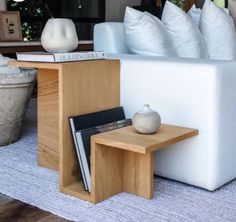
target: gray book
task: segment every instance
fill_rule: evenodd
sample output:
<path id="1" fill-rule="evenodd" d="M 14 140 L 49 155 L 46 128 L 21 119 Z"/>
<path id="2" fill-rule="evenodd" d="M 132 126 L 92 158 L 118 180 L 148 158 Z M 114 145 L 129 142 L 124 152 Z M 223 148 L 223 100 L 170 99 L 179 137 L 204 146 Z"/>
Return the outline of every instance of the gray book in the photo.
<path id="1" fill-rule="evenodd" d="M 79 159 L 79 163 L 81 170 L 81 174 L 83 181 L 87 181 L 85 179 L 85 173 L 83 168 L 82 161 L 78 146 L 78 142 L 76 138 L 76 131 L 74 123 L 72 118 L 69 118 L 69 120 L 71 128 L 73 139 L 76 150 L 78 161 Z M 84 184 L 84 189 L 87 190 L 88 190 L 88 185 L 86 183 L 82 183 Z"/>

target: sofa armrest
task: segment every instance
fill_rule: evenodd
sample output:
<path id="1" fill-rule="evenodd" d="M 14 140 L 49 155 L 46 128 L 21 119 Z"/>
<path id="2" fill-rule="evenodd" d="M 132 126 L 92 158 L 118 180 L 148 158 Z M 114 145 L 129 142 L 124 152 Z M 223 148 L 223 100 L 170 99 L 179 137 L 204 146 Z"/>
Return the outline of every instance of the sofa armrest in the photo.
<path id="1" fill-rule="evenodd" d="M 150 104 L 153 109 L 157 110 L 160 114 L 163 122 L 166 123 L 199 129 L 199 135 L 195 138 L 175 145 L 173 149 L 164 150 L 159 152 L 155 172 L 160 175 L 213 190 L 222 185 L 226 182 L 235 178 L 236 170 L 232 167 L 236 153 L 235 145 L 236 139 L 234 132 L 236 125 L 236 120 L 235 116 L 236 110 L 236 77 L 235 73 L 236 67 L 236 61 L 225 61 L 190 59 L 185 59 L 163 58 L 142 56 L 124 55 L 110 55 L 110 57 L 115 58 L 119 57 L 121 61 L 121 104 L 124 108 L 127 117 L 130 117 L 145 104 Z M 168 171 L 166 164 L 168 163 Z"/>
<path id="2" fill-rule="evenodd" d="M 127 47 L 125 42 L 124 27 L 123 23 L 113 22 L 106 22 L 104 23 L 96 24 L 94 28 L 94 50 L 97 51 L 104 51 L 108 53 L 116 53 L 120 54 L 120 53 L 124 54 L 129 53 L 129 51 Z"/>
<path id="3" fill-rule="evenodd" d="M 142 99 L 133 106 L 133 112 L 143 106 L 143 103 L 160 104 L 155 108 L 158 110 L 163 109 L 159 106 L 166 107 L 175 107 L 176 110 L 183 110 L 185 105 L 188 106 L 188 111 L 192 110 L 194 115 L 198 110 L 200 113 L 205 112 L 208 113 L 210 107 L 215 101 L 220 99 L 218 94 L 230 90 L 234 96 L 234 89 L 232 86 L 229 90 L 227 81 L 236 82 L 236 77 L 235 73 L 236 67 L 236 61 L 225 61 L 200 59 L 166 58 L 146 56 L 128 55 L 115 55 L 109 54 L 109 58 L 119 58 L 121 62 L 121 79 L 122 93 L 124 93 L 123 100 L 125 100 L 128 93 L 132 93 L 134 97 L 138 94 Z M 175 118 L 172 110 L 168 111 L 164 109 L 162 115 L 168 122 L 173 121 L 176 123 L 184 121 L 186 126 L 193 127 L 195 126 L 192 124 L 188 125 L 188 120 L 193 118 L 190 113 L 183 115 L 186 117 L 180 120 L 182 118 Z M 197 103 L 201 104 L 201 111 L 197 108 Z M 236 104 L 236 99 L 234 103 Z"/>

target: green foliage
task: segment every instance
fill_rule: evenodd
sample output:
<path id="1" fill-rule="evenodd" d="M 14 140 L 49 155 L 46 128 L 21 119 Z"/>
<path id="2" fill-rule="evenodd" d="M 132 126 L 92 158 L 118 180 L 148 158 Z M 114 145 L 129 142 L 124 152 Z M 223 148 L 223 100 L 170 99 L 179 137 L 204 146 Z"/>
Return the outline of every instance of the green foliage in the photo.
<path id="1" fill-rule="evenodd" d="M 184 9 L 184 1 L 186 0 L 170 0 L 171 2 L 183 9 Z"/>
<path id="2" fill-rule="evenodd" d="M 22 29 L 23 39 L 28 41 L 29 40 L 39 40 L 42 31 L 44 26 L 44 23 L 40 22 L 22 22 Z"/>
<path id="3" fill-rule="evenodd" d="M 7 0 L 7 4 L 8 10 L 12 10 L 14 11 L 19 10 L 21 14 L 21 16 L 31 16 L 42 17 L 46 15 L 47 15 L 47 11 L 44 5 L 44 1 L 42 0 L 27 0 L 23 2 L 15 2 L 12 0 Z"/>
<path id="4" fill-rule="evenodd" d="M 22 26 L 22 32 L 24 40 L 38 40 L 41 34 L 42 29 L 44 26 L 45 22 L 49 16 L 48 15 L 47 9 L 45 8 L 44 1 L 42 0 L 27 0 L 23 2 L 15 2 L 12 0 L 7 0 L 7 9 L 10 11 L 20 11 L 21 20 Z"/>

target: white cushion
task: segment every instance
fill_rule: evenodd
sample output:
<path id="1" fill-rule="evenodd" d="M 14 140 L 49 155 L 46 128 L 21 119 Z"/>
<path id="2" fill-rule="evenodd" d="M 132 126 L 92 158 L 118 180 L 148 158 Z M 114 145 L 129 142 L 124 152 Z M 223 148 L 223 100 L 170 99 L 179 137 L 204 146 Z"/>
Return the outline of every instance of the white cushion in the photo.
<path id="1" fill-rule="evenodd" d="M 127 46 L 132 53 L 135 54 L 155 56 L 171 56 L 175 55 L 171 42 L 169 39 L 168 34 L 164 26 L 161 21 L 157 18 L 155 18 L 146 13 L 141 12 L 131 8 L 127 7 L 126 9 L 124 21 L 125 29 L 125 37 Z"/>
<path id="2" fill-rule="evenodd" d="M 168 32 L 178 56 L 188 58 L 203 58 L 207 57 L 206 48 L 204 40 L 200 31 L 197 25 L 193 21 L 189 15 L 180 8 L 174 4 L 168 1 L 166 1 L 162 16 L 162 21 L 166 28 Z"/>
<path id="3" fill-rule="evenodd" d="M 201 10 L 200 8 L 196 8 L 196 6 L 194 3 L 188 12 L 188 15 L 190 15 L 194 23 L 199 27 L 200 23 Z"/>
<path id="4" fill-rule="evenodd" d="M 201 26 L 200 25 L 201 9 L 200 8 L 196 8 L 196 6 L 194 3 L 188 12 L 188 16 L 189 14 L 196 25 L 197 23 L 197 26 Z M 229 14 L 229 9 L 227 8 L 223 8 L 224 11 L 228 14 Z M 230 5 L 230 2 L 229 3 Z"/>
<path id="5" fill-rule="evenodd" d="M 200 26 L 201 31 L 205 39 L 210 59 L 219 59 L 228 60 L 236 58 L 236 34 L 235 29 L 232 18 L 222 9 L 217 6 L 212 2 L 210 0 L 206 0 L 203 6 L 201 15 Z"/>
<path id="6" fill-rule="evenodd" d="M 113 22 L 103 22 L 105 23 L 100 23 L 95 25 L 94 28 L 94 35 L 93 39 L 94 45 L 94 51 L 104 51 L 109 53 L 128 54 L 130 53 L 127 47 L 125 40 L 124 28 L 124 24 L 123 23 Z"/>

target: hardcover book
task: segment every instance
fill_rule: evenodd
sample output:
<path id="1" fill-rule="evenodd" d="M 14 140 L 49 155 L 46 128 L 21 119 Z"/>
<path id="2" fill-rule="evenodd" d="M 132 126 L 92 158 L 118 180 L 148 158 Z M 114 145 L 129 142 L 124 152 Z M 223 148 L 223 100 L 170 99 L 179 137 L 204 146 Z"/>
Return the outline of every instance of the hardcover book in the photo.
<path id="1" fill-rule="evenodd" d="M 77 52 L 61 53 L 57 53 L 37 52 L 16 52 L 17 60 L 20 61 L 40 62 L 51 62 L 55 63 L 60 62 L 79 61 L 92 60 L 106 59 L 106 53 L 104 52 L 86 51 L 88 52 Z"/>
<path id="2" fill-rule="evenodd" d="M 77 155 L 79 164 L 80 165 L 82 178 L 84 182 L 84 186 L 85 190 L 89 190 L 87 181 L 86 180 L 85 170 L 83 166 L 81 154 L 79 151 L 78 142 L 76 135 L 76 132 L 83 130 L 92 128 L 97 126 L 104 125 L 114 122 L 122 120 L 126 119 L 125 118 L 123 107 L 119 107 L 111 109 L 110 109 L 82 115 L 77 116 L 69 117 L 69 122 L 71 129 L 73 139 L 76 150 Z M 87 169 L 87 176 L 88 174 L 88 167 Z"/>
<path id="3" fill-rule="evenodd" d="M 79 151 L 78 144 L 78 142 L 76 138 L 76 133 L 75 126 L 73 122 L 73 119 L 71 118 L 69 118 L 70 128 L 71 126 L 72 135 L 74 143 L 75 149 L 76 147 L 76 152 L 80 167 L 80 170 L 83 181 L 84 187 L 85 190 L 88 191 L 88 186 L 86 182 L 85 174 L 84 169 L 82 164 L 82 160 L 81 155 Z"/>
<path id="4" fill-rule="evenodd" d="M 114 108 L 87 114 L 76 116 L 70 117 L 68 118 L 74 120 L 71 122 L 74 126 L 75 130 L 78 131 L 83 129 L 90 128 L 101 125 L 104 125 L 113 122 L 125 119 L 125 115 L 124 112 L 123 107 L 116 107 L 118 108 Z"/>
<path id="5" fill-rule="evenodd" d="M 83 168 L 84 176 L 83 178 L 84 182 L 85 190 L 90 191 L 91 178 L 90 173 L 90 161 L 91 141 L 90 143 L 91 136 L 101 133 L 105 132 L 124 127 L 131 125 L 132 123 L 131 119 L 126 119 L 122 120 L 111 123 L 104 125 L 98 126 L 91 128 L 78 131 L 75 133 L 76 137 L 77 146 L 76 147 L 77 155 L 79 155 L 78 159 L 79 158 L 81 158 L 80 164 L 81 170 L 81 172 Z"/>

